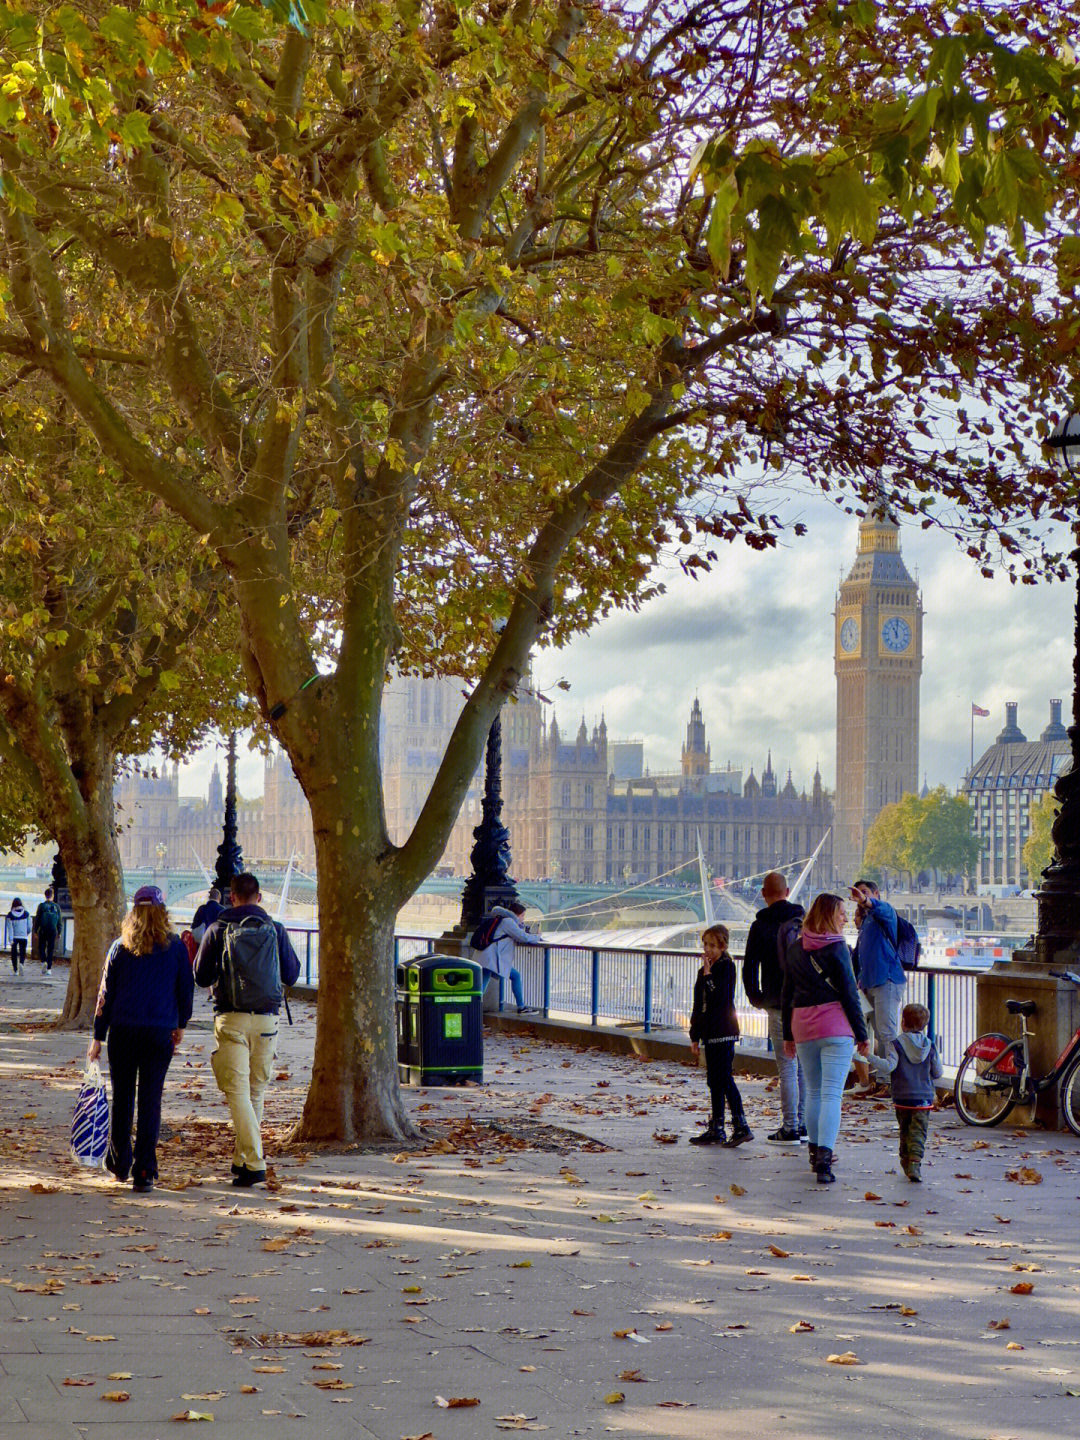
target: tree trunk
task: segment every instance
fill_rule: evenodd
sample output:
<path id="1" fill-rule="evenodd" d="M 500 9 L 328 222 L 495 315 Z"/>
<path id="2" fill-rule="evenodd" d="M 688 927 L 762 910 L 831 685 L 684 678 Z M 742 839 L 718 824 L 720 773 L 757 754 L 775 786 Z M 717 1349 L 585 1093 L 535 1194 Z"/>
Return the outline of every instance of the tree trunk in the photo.
<path id="1" fill-rule="evenodd" d="M 81 844 L 73 845 L 57 837 L 68 876 L 74 916 L 74 936 L 68 985 L 60 1023 L 65 1028 L 87 1028 L 92 1022 L 105 954 L 109 945 L 118 935 L 125 908 L 121 863 L 115 836 L 111 787 L 106 795 L 98 794 L 87 804 Z"/>
<path id="2" fill-rule="evenodd" d="M 328 826 L 315 815 L 320 801 L 316 798 L 314 810 L 320 932 L 317 1028 L 311 1083 L 295 1138 L 307 1140 L 408 1140 L 419 1134 L 404 1110 L 398 1085 L 393 962 L 393 937 L 397 903 L 377 860 L 372 860 L 370 837 L 352 833 L 336 819 Z"/>

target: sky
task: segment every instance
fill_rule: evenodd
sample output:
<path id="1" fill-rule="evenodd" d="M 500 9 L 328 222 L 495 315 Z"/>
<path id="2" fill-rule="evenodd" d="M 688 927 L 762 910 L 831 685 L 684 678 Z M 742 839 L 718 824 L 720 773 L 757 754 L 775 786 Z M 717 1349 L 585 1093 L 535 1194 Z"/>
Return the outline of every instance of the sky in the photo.
<path id="1" fill-rule="evenodd" d="M 856 558 L 858 522 L 823 501 L 807 501 L 797 513 L 810 532 L 774 551 L 756 552 L 734 545 L 722 548 L 719 565 L 707 576 L 692 581 L 676 567 L 662 573 L 667 592 L 635 612 L 615 614 L 559 652 L 539 652 L 533 665 L 537 689 L 549 697 L 562 729 L 575 734 L 583 714 L 590 729 L 604 715 L 610 739 L 642 739 L 650 772 L 676 771 L 693 699 L 700 697 L 714 768 L 732 766 L 761 775 L 769 749 L 781 784 L 790 765 L 797 789 L 809 788 L 818 763 L 827 788 L 835 785 L 836 684 L 833 669 L 833 611 L 838 585 Z M 1066 725 L 1071 716 L 1074 588 L 1071 584 L 1011 585 L 1005 575 L 987 581 L 950 537 L 904 525 L 900 545 L 907 569 L 921 584 L 924 610 L 924 664 L 921 688 L 920 780 L 956 789 L 970 763 L 971 702 L 991 711 L 990 719 L 975 719 L 975 757 L 991 744 L 1003 726 L 1005 702 L 1018 701 L 1018 724 L 1034 740 L 1048 722 L 1050 698 L 1062 698 Z M 181 771 L 181 794 L 204 794 L 214 753 L 205 750 Z M 244 751 L 239 764 L 239 789 L 248 796 L 262 791 L 262 758 Z"/>

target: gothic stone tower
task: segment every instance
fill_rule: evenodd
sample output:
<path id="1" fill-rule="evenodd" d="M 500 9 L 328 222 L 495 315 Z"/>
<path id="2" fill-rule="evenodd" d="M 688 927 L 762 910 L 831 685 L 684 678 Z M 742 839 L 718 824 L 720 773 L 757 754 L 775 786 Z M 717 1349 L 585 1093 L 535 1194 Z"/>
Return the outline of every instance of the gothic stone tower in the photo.
<path id="1" fill-rule="evenodd" d="M 840 587 L 835 610 L 835 671 L 837 679 L 837 777 L 834 848 L 838 880 L 849 883 L 857 877 L 868 831 L 881 808 L 918 789 L 919 690 L 923 653 L 921 594 L 901 559 L 898 525 L 880 515 L 870 514 L 860 523 L 858 557 Z"/>

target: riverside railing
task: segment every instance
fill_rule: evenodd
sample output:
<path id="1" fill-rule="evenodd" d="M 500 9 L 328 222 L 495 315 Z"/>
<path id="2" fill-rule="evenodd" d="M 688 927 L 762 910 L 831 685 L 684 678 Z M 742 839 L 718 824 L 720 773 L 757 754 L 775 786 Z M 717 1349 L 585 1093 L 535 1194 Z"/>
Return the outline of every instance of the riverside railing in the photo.
<path id="1" fill-rule="evenodd" d="M 594 1026 L 641 1027 L 644 1033 L 688 1028 L 695 978 L 701 962 L 698 954 L 667 950 L 629 950 L 546 943 L 534 946 L 516 945 L 514 965 L 522 975 L 525 1002 L 551 1018 L 586 1020 Z M 966 1046 L 976 1034 L 976 970 L 921 968 L 909 973 L 906 1003 L 924 1003 L 931 1015 L 929 1031 L 935 1038 L 943 1065 L 958 1066 Z M 735 1001 L 744 1042 L 767 1048 L 767 1016 L 750 1005 L 745 993 L 739 964 Z M 438 951 L 439 942 L 429 937 L 403 934 L 395 936 L 395 963 Z"/>
<path id="2" fill-rule="evenodd" d="M 588 1022 L 595 1026 L 640 1027 L 644 1033 L 687 1029 L 700 956 L 692 952 L 666 950 L 631 950 L 546 943 L 534 946 L 516 946 L 514 965 L 522 975 L 525 1001 L 549 1017 Z M 966 1046 L 976 1034 L 976 969 L 922 967 L 909 973 L 906 1001 L 925 1004 L 931 1015 L 929 1031 L 935 1037 L 942 1063 L 947 1066 L 959 1065 Z M 318 984 L 319 931 L 310 925 L 285 925 L 300 961 L 303 984 Z M 766 1015 L 749 1004 L 738 966 L 736 1002 L 743 1042 L 767 1048 Z M 439 951 L 438 939 L 401 933 L 394 940 L 394 963 Z M 69 953 L 72 936 L 70 916 L 65 919 L 64 952 Z"/>

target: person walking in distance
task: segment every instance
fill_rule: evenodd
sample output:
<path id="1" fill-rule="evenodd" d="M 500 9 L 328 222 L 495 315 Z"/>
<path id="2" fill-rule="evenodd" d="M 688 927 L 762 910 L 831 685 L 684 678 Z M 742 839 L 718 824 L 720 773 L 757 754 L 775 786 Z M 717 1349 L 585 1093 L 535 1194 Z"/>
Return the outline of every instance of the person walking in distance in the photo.
<path id="1" fill-rule="evenodd" d="M 32 923 L 30 915 L 20 898 L 15 897 L 4 919 L 4 944 L 10 948 L 10 955 L 13 973 L 17 977 L 23 976 L 28 942 L 32 929 Z"/>
<path id="2" fill-rule="evenodd" d="M 790 901 L 786 877 L 774 870 L 764 877 L 761 888 L 764 907 L 758 911 L 747 935 L 743 965 L 744 988 L 751 1005 L 766 1012 L 769 1038 L 778 1070 L 782 1116 L 780 1127 L 765 1138 L 770 1142 L 785 1144 L 805 1143 L 807 1132 L 804 1122 L 805 1102 L 805 1079 L 800 1062 L 785 1054 L 782 1015 L 783 974 L 780 955 L 782 929 L 793 937 L 804 914 L 803 907 Z"/>
<path id="3" fill-rule="evenodd" d="M 720 1144 L 731 1148 L 754 1138 L 745 1117 L 742 1099 L 733 1076 L 734 1047 L 740 1031 L 734 1003 L 736 975 L 735 966 L 728 952 L 729 931 L 720 924 L 708 927 L 702 934 L 703 958 L 695 983 L 689 1030 L 692 1054 L 697 1058 L 704 1044 L 707 1080 L 711 1101 L 711 1117 L 704 1131 L 689 1140 L 694 1145 Z M 725 1131 L 725 1103 L 730 1107 L 733 1125 L 731 1137 Z"/>
<path id="4" fill-rule="evenodd" d="M 276 1053 L 279 1012 L 286 988 L 297 981 L 301 967 L 285 929 L 262 909 L 259 883 L 254 875 L 244 872 L 232 878 L 229 905 L 206 929 L 195 957 L 195 982 L 214 988 L 215 1049 L 210 1060 L 216 1081 L 228 1104 L 234 1131 L 233 1186 L 246 1188 L 265 1181 L 266 1171 L 261 1132 L 264 1098 Z"/>
<path id="5" fill-rule="evenodd" d="M 38 956 L 43 965 L 46 976 L 50 976 L 57 941 L 62 921 L 62 916 L 59 906 L 55 903 L 53 889 L 46 888 L 42 902 L 37 907 L 33 922 L 33 932 L 37 936 Z"/>
<path id="6" fill-rule="evenodd" d="M 786 1054 L 801 1061 L 806 1079 L 806 1118 L 811 1163 L 819 1184 L 834 1184 L 833 1163 L 841 1116 L 841 1098 L 855 1048 L 865 1056 L 870 1047 L 848 948 L 842 933 L 846 915 L 842 898 L 826 892 L 816 898 L 803 921 L 800 936 L 790 944 L 785 955 L 782 1009 Z"/>
<path id="7" fill-rule="evenodd" d="M 138 888 L 120 934 L 106 956 L 96 1004 L 93 1038 L 88 1048 L 88 1060 L 97 1060 L 106 1037 L 113 1093 L 106 1167 L 121 1183 L 131 1174 L 135 1193 L 152 1192 L 157 1175 L 156 1148 L 160 1129 L 162 1096 L 166 1074 L 192 1012 L 194 982 L 186 947 L 172 930 L 162 891 L 152 885 Z M 135 1124 L 134 1147 L 131 1140 L 133 1119 Z"/>
<path id="8" fill-rule="evenodd" d="M 880 897 L 877 885 L 872 880 L 858 880 L 850 893 L 857 906 L 856 921 L 859 930 L 858 947 L 858 984 L 870 1007 L 869 1022 L 875 1037 L 874 1051 L 880 1057 L 891 1055 L 899 1030 L 899 1016 L 906 985 L 906 975 L 898 953 L 898 928 L 896 910 Z"/>

